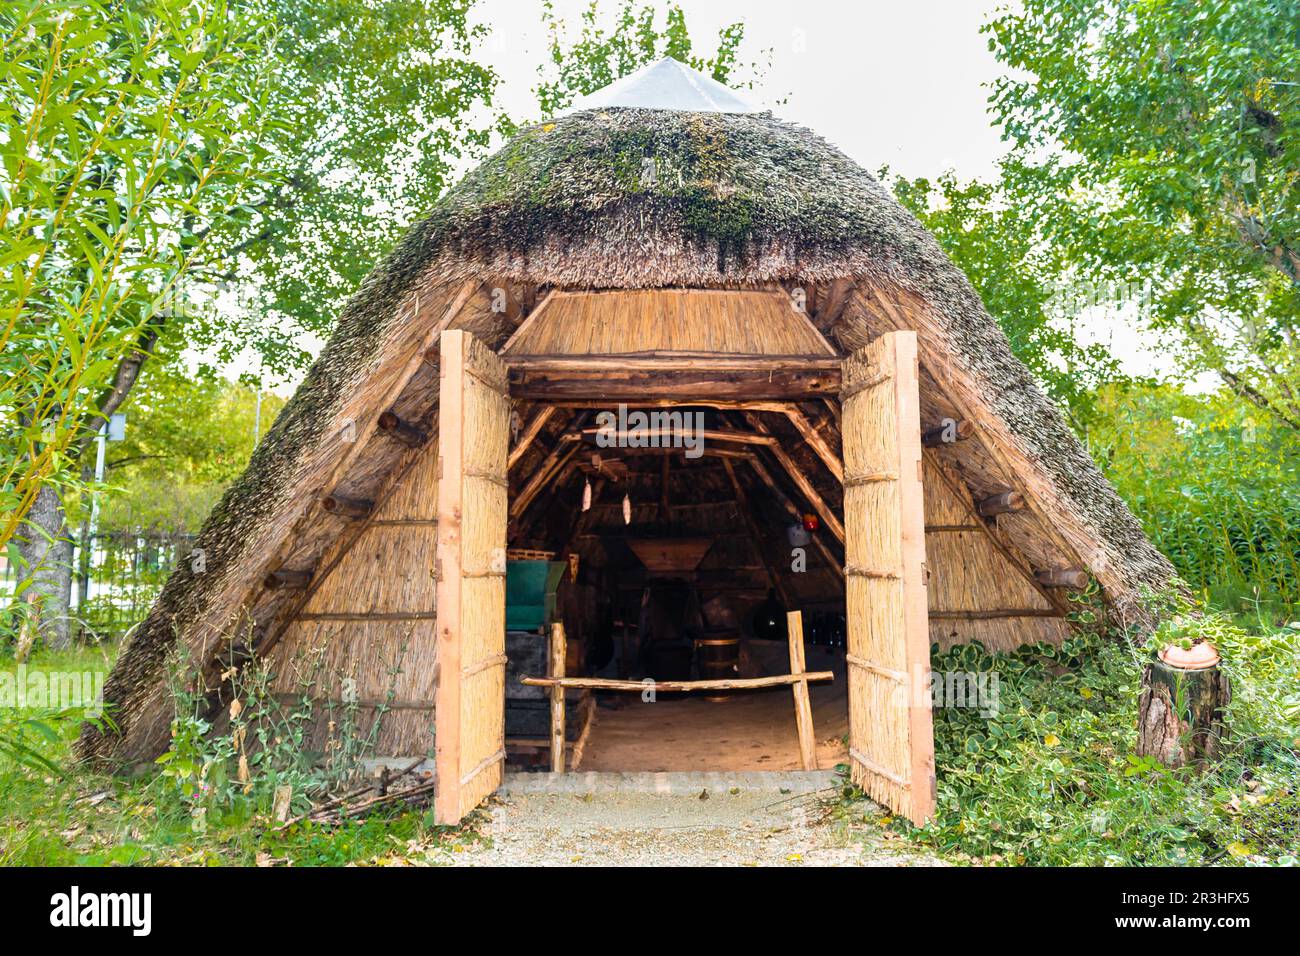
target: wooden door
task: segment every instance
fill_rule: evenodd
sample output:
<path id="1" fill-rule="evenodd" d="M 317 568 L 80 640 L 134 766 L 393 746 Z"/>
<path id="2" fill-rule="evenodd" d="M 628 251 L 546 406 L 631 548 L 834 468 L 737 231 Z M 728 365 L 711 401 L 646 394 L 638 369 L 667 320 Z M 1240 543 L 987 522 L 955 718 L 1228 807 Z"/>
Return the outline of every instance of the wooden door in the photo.
<path id="1" fill-rule="evenodd" d="M 896 331 L 884 335 L 844 359 L 841 391 L 844 465 L 844 499 L 851 777 L 870 797 L 919 824 L 931 816 L 935 807 L 933 739 L 929 681 L 929 647 L 925 577 L 924 509 L 922 497 L 917 342 L 913 331 Z"/>
<path id="2" fill-rule="evenodd" d="M 435 820 L 444 824 L 456 823 L 500 785 L 504 766 L 505 574 L 509 408 L 506 367 L 494 353 L 466 331 L 443 331 L 440 342 L 437 636 L 438 672 L 435 720 Z"/>

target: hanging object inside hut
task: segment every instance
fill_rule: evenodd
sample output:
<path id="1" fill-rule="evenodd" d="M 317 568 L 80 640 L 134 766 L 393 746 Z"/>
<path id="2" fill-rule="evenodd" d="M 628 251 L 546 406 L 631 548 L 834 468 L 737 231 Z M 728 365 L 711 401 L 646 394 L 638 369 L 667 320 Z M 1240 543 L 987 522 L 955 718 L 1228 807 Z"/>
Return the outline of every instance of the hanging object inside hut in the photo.
<path id="1" fill-rule="evenodd" d="M 590 510 L 592 503 L 592 486 L 589 478 L 587 478 L 584 484 L 581 511 L 585 513 Z"/>
<path id="2" fill-rule="evenodd" d="M 630 525 L 632 517 L 632 508 L 629 495 L 625 494 L 622 503 L 623 518 L 626 525 Z"/>
<path id="3" fill-rule="evenodd" d="M 792 523 L 787 528 L 787 538 L 791 547 L 806 547 L 811 541 L 811 535 L 806 527 L 801 523 Z"/>
<path id="4" fill-rule="evenodd" d="M 767 599 L 755 608 L 751 621 L 753 632 L 756 638 L 763 640 L 779 640 L 783 641 L 787 639 L 786 624 L 786 609 L 777 596 L 775 588 L 768 589 Z"/>
<path id="5" fill-rule="evenodd" d="M 819 528 L 820 524 L 820 518 L 815 514 L 805 512 L 802 516 L 802 525 L 810 533 L 816 532 Z"/>

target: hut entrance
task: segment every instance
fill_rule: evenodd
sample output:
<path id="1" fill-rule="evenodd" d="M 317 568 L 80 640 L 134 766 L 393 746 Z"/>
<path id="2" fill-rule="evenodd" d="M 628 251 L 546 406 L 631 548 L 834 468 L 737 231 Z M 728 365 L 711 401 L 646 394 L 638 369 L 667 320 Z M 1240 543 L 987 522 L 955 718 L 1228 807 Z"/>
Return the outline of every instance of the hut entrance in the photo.
<path id="1" fill-rule="evenodd" d="M 455 821 L 499 785 L 506 761 L 574 770 L 774 770 L 832 766 L 847 756 L 854 780 L 878 800 L 920 821 L 932 811 L 933 754 L 930 725 L 918 385 L 915 334 L 891 332 L 850 356 L 727 357 L 590 355 L 547 359 L 491 352 L 466 332 L 443 332 L 440 381 L 438 573 L 437 817 Z M 806 412 L 811 400 L 841 420 L 842 461 Z M 797 461 L 798 454 L 817 455 L 839 487 L 820 486 Z M 510 485 L 508 475 L 527 455 L 526 478 Z"/>

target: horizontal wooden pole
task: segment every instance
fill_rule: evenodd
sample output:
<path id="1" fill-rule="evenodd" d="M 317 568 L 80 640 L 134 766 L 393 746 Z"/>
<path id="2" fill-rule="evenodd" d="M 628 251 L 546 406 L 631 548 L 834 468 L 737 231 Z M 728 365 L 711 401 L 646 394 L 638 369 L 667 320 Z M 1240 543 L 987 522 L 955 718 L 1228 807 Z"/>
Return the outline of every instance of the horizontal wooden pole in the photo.
<path id="1" fill-rule="evenodd" d="M 338 495 L 328 495 L 322 501 L 322 505 L 325 511 L 336 516 L 350 518 L 366 518 L 374 508 L 374 501 L 367 499 L 360 499 L 350 498 Z"/>
<path id="2" fill-rule="evenodd" d="M 628 431 L 603 431 L 606 437 L 620 443 L 630 437 L 645 440 L 656 438 L 667 438 L 671 439 L 683 434 L 708 440 L 712 440 L 743 444 L 771 445 L 777 440 L 772 436 L 727 429 L 705 429 L 697 430 L 689 428 L 677 429 L 671 427 Z M 568 433 L 562 436 L 563 440 L 582 440 L 593 441 L 603 432 L 601 428 L 585 428 L 579 433 Z"/>
<path id="3" fill-rule="evenodd" d="M 1008 491 L 988 497 L 980 501 L 977 508 L 979 514 L 987 518 L 1001 514 L 1021 511 L 1025 509 L 1026 503 L 1023 494 L 1017 491 Z"/>
<path id="4" fill-rule="evenodd" d="M 975 428 L 974 422 L 964 419 L 941 425 L 922 431 L 922 443 L 924 447 L 937 447 L 956 442 L 966 440 L 974 434 Z"/>
<path id="5" fill-rule="evenodd" d="M 758 678 L 745 678 L 685 681 L 642 681 L 579 677 L 552 678 L 548 677 L 521 677 L 521 683 L 531 686 L 555 687 L 632 692 L 641 692 L 650 687 L 659 692 L 680 692 L 734 690 L 786 686 L 805 681 L 816 682 L 833 681 L 833 671 L 819 671 L 795 675 L 777 675 Z"/>
<path id="6" fill-rule="evenodd" d="M 1085 570 L 1068 568 L 1066 569 L 1048 569 L 1035 572 L 1035 577 L 1038 582 L 1045 587 L 1056 588 L 1065 588 L 1075 590 L 1081 590 L 1087 587 L 1089 580 L 1089 575 Z"/>
<path id="7" fill-rule="evenodd" d="M 840 386 L 840 361 L 830 357 L 779 356 L 675 358 L 647 358 L 640 355 L 565 356 L 507 356 L 512 397 L 540 401 L 608 400 L 634 402 L 647 396 L 682 403 L 717 401 L 802 400 L 837 394 Z"/>
<path id="8" fill-rule="evenodd" d="M 617 372 L 631 370 L 658 371 L 678 370 L 745 371 L 758 368 L 764 371 L 803 371 L 813 369 L 838 372 L 842 359 L 821 354 L 778 354 L 739 355 L 722 353 L 651 351 L 623 353 L 588 353 L 572 355 L 501 355 L 511 371 L 610 371 Z"/>
<path id="9" fill-rule="evenodd" d="M 965 620 L 969 621 L 1005 618 L 1058 618 L 1062 616 L 1056 609 L 1022 609 L 997 609 L 973 611 L 954 611 L 932 610 L 928 612 L 928 617 L 932 620 Z"/>
<path id="10" fill-rule="evenodd" d="M 392 411 L 386 411 L 379 416 L 377 424 L 380 431 L 410 447 L 417 448 L 423 445 L 427 440 L 427 435 L 424 431 L 410 423 L 403 420 Z"/>
<path id="11" fill-rule="evenodd" d="M 269 589 L 292 588 L 306 588 L 311 580 L 314 573 L 310 570 L 279 569 L 266 575 L 263 582 L 265 587 Z"/>

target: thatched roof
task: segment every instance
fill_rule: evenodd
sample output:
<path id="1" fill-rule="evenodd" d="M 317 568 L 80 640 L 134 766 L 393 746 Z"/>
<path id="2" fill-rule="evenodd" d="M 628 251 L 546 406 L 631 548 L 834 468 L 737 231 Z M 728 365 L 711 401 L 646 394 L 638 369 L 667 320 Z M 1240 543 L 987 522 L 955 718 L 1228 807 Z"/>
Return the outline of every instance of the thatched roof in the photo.
<path id="1" fill-rule="evenodd" d="M 197 541 L 204 563 L 176 571 L 106 683 L 106 696 L 127 739 L 87 734 L 81 751 L 97 756 L 147 757 L 165 742 L 168 716 L 162 694 L 163 660 L 179 636 L 199 660 L 208 660 L 241 613 L 253 631 L 277 608 L 258 594 L 262 576 L 279 562 L 325 553 L 340 531 L 316 506 L 316 497 L 343 485 L 381 482 L 384 474 L 341 473 L 340 423 L 372 421 L 387 400 L 376 382 L 388 383 L 468 281 L 610 290 L 851 280 L 858 288 L 831 333 L 845 348 L 856 347 L 872 335 L 868 290 L 888 290 L 925 307 L 931 323 L 922 352 L 997 418 L 998 441 L 1037 488 L 1038 498 L 1115 605 L 1134 612 L 1143 586 L 1162 587 L 1174 573 L 1008 345 L 971 286 L 918 221 L 869 173 L 810 131 L 767 115 L 612 108 L 580 112 L 526 128 L 455 186 L 376 268 L 343 310 L 332 339 L 251 459 L 249 467 L 211 513 Z M 403 392 L 415 416 L 436 427 L 436 389 L 426 381 Z M 479 333 L 495 349 L 503 337 L 488 327 Z"/>

